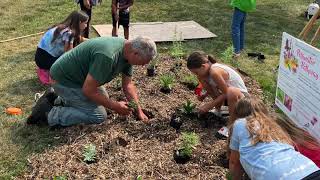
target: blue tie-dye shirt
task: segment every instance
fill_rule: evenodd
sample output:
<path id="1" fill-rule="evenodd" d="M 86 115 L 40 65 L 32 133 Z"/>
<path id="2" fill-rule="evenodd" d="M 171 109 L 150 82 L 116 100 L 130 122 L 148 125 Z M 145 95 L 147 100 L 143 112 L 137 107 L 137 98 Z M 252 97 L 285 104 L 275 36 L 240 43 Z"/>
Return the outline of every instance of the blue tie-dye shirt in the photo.
<path id="1" fill-rule="evenodd" d="M 240 161 L 243 168 L 252 180 L 297 180 L 301 179 L 320 169 L 310 160 L 298 152 L 294 150 L 294 147 L 290 145 L 276 142 L 264 143 L 258 143 L 253 146 L 251 142 L 250 134 L 246 127 L 246 119 L 239 119 L 234 123 L 233 130 L 230 145 L 230 149 L 240 152 Z"/>
<path id="2" fill-rule="evenodd" d="M 71 37 L 72 33 L 72 31 L 68 28 L 63 29 L 57 37 L 54 42 L 52 42 L 53 36 L 56 29 L 56 27 L 49 29 L 44 35 L 39 43 L 38 47 L 44 50 L 54 57 L 59 57 L 64 53 L 64 49 L 65 43 L 70 43 L 72 44 L 74 39 L 75 38 Z"/>

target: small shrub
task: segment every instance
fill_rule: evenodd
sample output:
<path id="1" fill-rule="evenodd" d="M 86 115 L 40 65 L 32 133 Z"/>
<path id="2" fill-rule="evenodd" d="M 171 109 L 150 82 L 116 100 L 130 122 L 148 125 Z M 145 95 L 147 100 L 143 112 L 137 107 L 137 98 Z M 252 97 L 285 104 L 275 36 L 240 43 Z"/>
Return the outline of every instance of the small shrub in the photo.
<path id="1" fill-rule="evenodd" d="M 148 68 L 150 69 L 154 69 L 156 66 L 158 61 L 158 57 L 155 58 L 149 63 Z"/>
<path id="2" fill-rule="evenodd" d="M 194 147 L 195 149 L 195 146 L 199 144 L 199 137 L 196 133 L 192 132 L 193 133 L 182 133 L 182 145 L 181 150 L 182 148 L 182 154 L 186 156 L 191 157 L 193 150 Z"/>
<path id="3" fill-rule="evenodd" d="M 174 82 L 174 77 L 171 75 L 162 75 L 160 78 L 160 82 L 162 87 L 168 89 L 170 89 L 171 90 L 173 86 Z"/>
<path id="4" fill-rule="evenodd" d="M 232 180 L 233 179 L 231 174 L 229 170 L 226 175 L 226 179 L 228 180 Z"/>
<path id="5" fill-rule="evenodd" d="M 135 111 L 138 107 L 138 105 L 134 100 L 130 100 L 128 104 L 128 107 L 134 109 Z"/>
<path id="6" fill-rule="evenodd" d="M 187 74 L 189 75 L 184 76 L 182 82 L 183 83 L 187 85 L 188 86 L 190 86 L 190 88 L 195 88 L 197 87 L 199 83 L 198 79 L 195 75 L 191 74 Z"/>
<path id="7" fill-rule="evenodd" d="M 84 157 L 84 161 L 87 162 L 94 162 L 96 159 L 97 150 L 96 152 L 96 146 L 92 144 L 88 144 L 90 145 L 86 145 L 84 149 L 83 155 Z"/>
<path id="8" fill-rule="evenodd" d="M 184 56 L 185 52 L 184 54 L 184 49 L 182 43 L 182 36 L 181 32 L 179 37 L 177 37 L 177 30 L 175 27 L 174 40 L 172 46 L 170 50 L 170 55 L 174 58 L 176 59 L 180 59 Z"/>
<path id="9" fill-rule="evenodd" d="M 143 180 L 142 176 L 140 175 L 138 175 L 136 179 L 137 180 Z"/>
<path id="10" fill-rule="evenodd" d="M 197 105 L 193 104 L 190 100 L 186 100 L 188 101 L 183 105 L 183 109 L 184 113 L 188 114 L 192 114 L 190 113 L 194 112 L 194 110 L 196 106 Z"/>
<path id="11" fill-rule="evenodd" d="M 68 179 L 67 176 L 63 175 L 65 176 L 55 176 L 54 175 L 53 180 L 67 180 Z"/>
<path id="12" fill-rule="evenodd" d="M 234 60 L 232 56 L 233 56 L 233 46 L 229 46 L 221 55 L 221 59 L 223 63 L 227 64 L 231 64 L 232 66 L 237 67 L 239 66 L 238 62 Z"/>
<path id="13" fill-rule="evenodd" d="M 118 90 L 121 90 L 122 84 L 121 77 L 120 76 L 115 79 L 114 88 Z"/>

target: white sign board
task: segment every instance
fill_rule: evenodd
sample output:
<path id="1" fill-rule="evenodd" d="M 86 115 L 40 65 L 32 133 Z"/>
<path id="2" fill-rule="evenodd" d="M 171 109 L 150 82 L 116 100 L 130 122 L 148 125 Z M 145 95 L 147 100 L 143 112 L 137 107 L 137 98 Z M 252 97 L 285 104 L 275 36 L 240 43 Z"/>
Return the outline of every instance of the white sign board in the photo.
<path id="1" fill-rule="evenodd" d="M 278 76 L 276 98 L 276 105 L 299 126 L 307 130 L 315 137 L 320 140 L 320 50 L 286 33 L 283 33 L 282 43 L 281 48 L 279 69 Z"/>

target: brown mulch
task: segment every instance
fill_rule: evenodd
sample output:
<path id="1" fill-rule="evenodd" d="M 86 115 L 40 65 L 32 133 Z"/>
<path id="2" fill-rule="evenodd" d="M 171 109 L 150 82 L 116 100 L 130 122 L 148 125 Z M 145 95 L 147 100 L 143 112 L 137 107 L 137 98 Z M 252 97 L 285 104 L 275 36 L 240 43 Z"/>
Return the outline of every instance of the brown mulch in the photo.
<path id="1" fill-rule="evenodd" d="M 58 130 L 55 139 L 65 142 L 40 154 L 36 154 L 29 158 L 28 171 L 20 178 L 27 179 L 42 179 L 47 178 L 51 179 L 55 176 L 66 176 L 70 179 L 133 179 L 139 175 L 146 179 L 225 179 L 227 169 L 223 167 L 224 154 L 226 150 L 226 141 L 218 139 L 214 135 L 221 125 L 214 126 L 210 128 L 204 128 L 198 120 L 190 118 L 186 118 L 181 128 L 181 132 L 190 131 L 196 132 L 199 136 L 201 141 L 194 152 L 192 158 L 187 164 L 181 165 L 176 163 L 173 159 L 173 151 L 179 148 L 181 138 L 181 134 L 177 132 L 169 126 L 169 120 L 172 113 L 189 99 L 197 104 L 201 104 L 197 100 L 193 92 L 180 83 L 178 77 L 172 93 L 167 95 L 159 92 L 159 76 L 162 74 L 173 73 L 180 77 L 189 72 L 185 67 L 185 61 L 181 70 L 175 73 L 170 71 L 174 64 L 173 60 L 167 57 L 163 57 L 158 67 L 158 75 L 154 77 L 146 77 L 146 67 L 136 67 L 134 76 L 134 80 L 139 91 L 140 99 L 142 106 L 149 111 L 152 112 L 155 117 L 151 120 L 151 124 L 147 125 L 137 120 L 133 117 L 124 118 L 117 115 L 110 114 L 110 118 L 105 122 L 99 125 L 81 125 Z M 84 146 L 91 143 L 97 147 L 97 162 L 90 164 L 84 163 L 82 154 Z M 245 82 L 251 94 L 262 98 L 262 92 L 258 84 L 249 77 L 244 77 Z M 115 81 L 106 86 L 110 97 L 114 99 L 121 99 L 123 96 L 122 92 L 114 89 Z"/>

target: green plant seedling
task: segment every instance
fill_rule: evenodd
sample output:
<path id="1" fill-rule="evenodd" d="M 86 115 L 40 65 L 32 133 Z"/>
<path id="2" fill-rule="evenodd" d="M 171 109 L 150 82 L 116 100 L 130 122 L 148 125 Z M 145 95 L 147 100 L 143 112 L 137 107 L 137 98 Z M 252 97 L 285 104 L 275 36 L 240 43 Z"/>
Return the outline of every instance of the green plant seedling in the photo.
<path id="1" fill-rule="evenodd" d="M 150 69 L 154 69 L 156 66 L 158 61 L 158 57 L 155 58 L 149 63 L 148 68 Z"/>
<path id="2" fill-rule="evenodd" d="M 63 176 L 55 176 L 54 175 L 53 180 L 67 180 L 68 179 L 65 175 Z"/>
<path id="3" fill-rule="evenodd" d="M 226 175 L 226 179 L 228 180 L 232 180 L 233 179 L 231 174 L 229 170 Z"/>
<path id="4" fill-rule="evenodd" d="M 199 144 L 199 137 L 196 133 L 192 132 L 190 133 L 182 133 L 182 145 L 181 150 L 182 148 L 182 154 L 186 156 L 191 157 L 193 150 L 194 147 L 195 149 L 195 146 Z"/>
<path id="5" fill-rule="evenodd" d="M 117 90 L 121 90 L 122 84 L 121 78 L 119 75 L 115 80 L 114 84 L 114 88 Z"/>
<path id="6" fill-rule="evenodd" d="M 134 100 L 130 100 L 128 104 L 128 107 L 134 109 L 135 111 L 138 107 L 138 105 Z"/>
<path id="7" fill-rule="evenodd" d="M 96 159 L 97 150 L 96 152 L 96 146 L 92 144 L 88 144 L 90 145 L 86 145 L 84 149 L 83 155 L 84 157 L 84 161 L 87 162 L 94 162 Z"/>
<path id="8" fill-rule="evenodd" d="M 196 106 L 197 105 L 193 104 L 190 100 L 186 100 L 188 101 L 184 104 L 183 105 L 183 109 L 184 113 L 189 114 L 193 113 Z"/>
<path id="9" fill-rule="evenodd" d="M 160 82 L 162 87 L 168 89 L 170 89 L 171 90 L 173 86 L 174 82 L 174 77 L 171 75 L 162 75 L 160 78 Z"/>
<path id="10" fill-rule="evenodd" d="M 194 88 L 193 89 L 197 87 L 199 83 L 198 79 L 195 75 L 191 74 L 187 74 L 189 75 L 184 76 L 182 82 L 188 86 L 189 87 L 190 85 L 190 89 Z"/>
<path id="11" fill-rule="evenodd" d="M 174 36 L 174 40 L 172 46 L 170 50 L 170 54 L 173 58 L 177 59 L 181 59 L 184 55 L 184 50 L 181 39 L 182 39 L 182 33 L 180 33 L 180 37 L 178 39 L 177 34 L 177 28 L 175 28 Z"/>
<path id="12" fill-rule="evenodd" d="M 141 175 L 138 175 L 136 179 L 137 180 L 142 180 L 143 179 Z"/>

